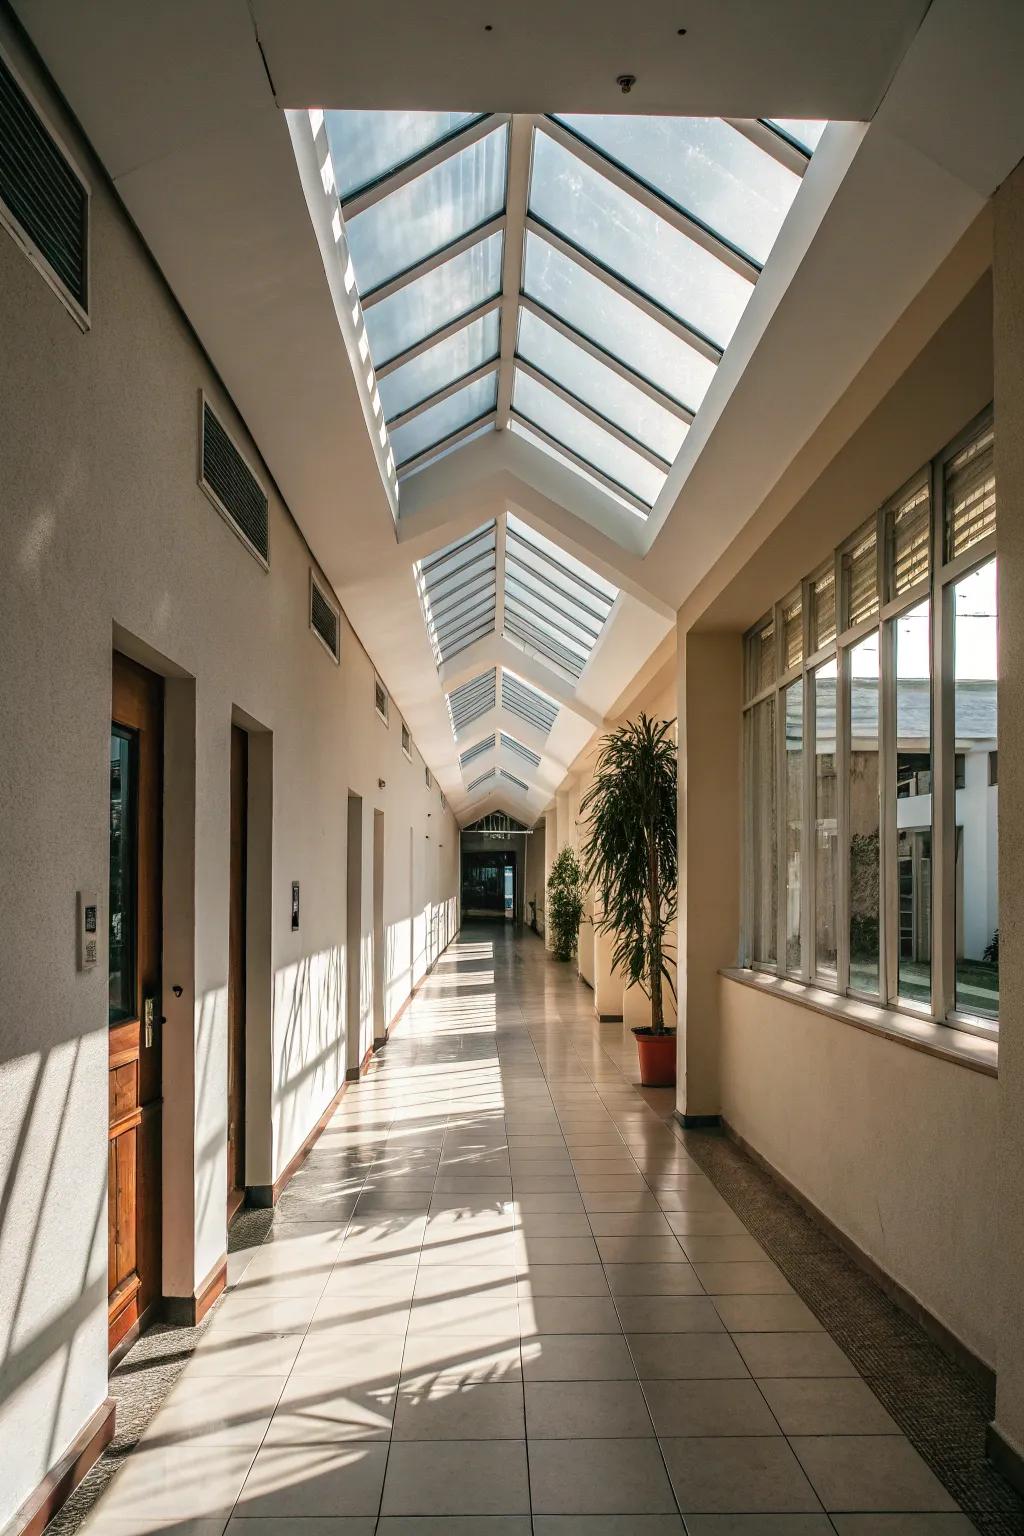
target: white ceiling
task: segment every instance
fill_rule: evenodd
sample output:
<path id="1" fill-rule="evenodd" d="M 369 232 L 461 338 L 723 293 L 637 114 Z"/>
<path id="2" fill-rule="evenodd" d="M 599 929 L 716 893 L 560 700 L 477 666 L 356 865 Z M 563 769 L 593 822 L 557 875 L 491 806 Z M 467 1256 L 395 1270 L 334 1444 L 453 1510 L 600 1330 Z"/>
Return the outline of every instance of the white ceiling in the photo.
<path id="1" fill-rule="evenodd" d="M 453 807 L 465 822 L 499 805 L 531 820 L 622 690 L 672 628 L 676 610 L 751 516 L 1024 150 L 1024 105 L 1014 61 L 1024 56 L 1024 7 L 1014 0 L 931 0 L 883 0 L 822 6 L 818 0 L 690 0 L 683 18 L 664 0 L 626 8 L 615 0 L 570 7 L 529 0 L 487 18 L 476 0 L 432 8 L 402 0 L 376 12 L 325 0 L 192 0 L 110 0 L 85 8 L 76 0 L 15 0 L 15 8 L 114 179 L 119 192 L 245 417 L 275 478 Z M 283 106 L 316 105 L 407 108 L 610 111 L 874 119 L 867 128 L 837 122 L 828 130 L 652 519 L 628 519 L 600 492 L 503 431 L 464 448 L 404 484 L 398 526 L 368 430 L 366 388 L 353 372 L 341 293 L 311 219 Z M 547 742 L 536 791 L 467 796 L 444 701 L 412 576 L 415 559 L 511 509 L 627 594 Z M 479 656 L 531 678 L 533 663 L 495 634 Z M 891 382 L 880 371 L 861 405 L 865 415 Z M 624 70 L 638 76 L 635 91 L 623 98 L 613 81 Z"/>

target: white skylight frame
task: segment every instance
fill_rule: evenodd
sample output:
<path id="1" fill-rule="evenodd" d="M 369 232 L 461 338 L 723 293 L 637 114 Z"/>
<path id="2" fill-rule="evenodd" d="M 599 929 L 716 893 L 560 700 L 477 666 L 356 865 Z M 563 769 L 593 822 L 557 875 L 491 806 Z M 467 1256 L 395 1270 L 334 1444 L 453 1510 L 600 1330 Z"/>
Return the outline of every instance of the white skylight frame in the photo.
<path id="1" fill-rule="evenodd" d="M 410 265 L 358 291 L 370 338 L 374 330 L 373 310 L 433 274 L 454 273 L 458 259 L 476 266 L 477 279 L 452 292 L 453 313 L 430 313 L 429 328 L 394 354 L 369 359 L 384 382 L 416 363 L 424 378 L 443 374 L 442 358 L 450 368 L 440 387 L 421 398 L 412 392 L 381 429 L 386 439 L 396 433 L 399 450 L 392 455 L 399 483 L 464 443 L 517 420 L 534 439 L 632 511 L 647 517 L 673 460 L 600 406 L 601 392 L 593 389 L 589 401 L 521 355 L 517 343 L 521 314 L 534 315 L 578 351 L 572 354 L 610 372 L 687 427 L 701 400 L 680 398 L 656 379 L 524 291 L 524 253 L 527 236 L 543 241 L 589 280 L 682 343 L 714 370 L 729 337 L 716 338 L 686 314 L 673 311 L 645 280 L 633 280 L 559 229 L 560 217 L 540 218 L 534 205 L 534 150 L 540 136 L 578 167 L 578 174 L 685 243 L 679 247 L 752 288 L 763 264 L 660 186 L 623 162 L 598 144 L 602 122 L 620 126 L 620 120 L 525 114 L 424 114 L 423 133 L 408 114 L 380 114 L 397 146 L 406 142 L 420 146 L 381 174 L 340 198 L 341 216 L 353 223 L 394 195 L 406 200 L 446 177 L 448 161 L 480 152 L 480 145 L 505 146 L 504 203 L 497 209 L 493 181 L 480 219 L 468 221 L 454 205 L 439 205 L 438 224 L 450 223 L 453 236 Z M 712 118 L 715 133 L 732 129 L 799 179 L 813 154 L 819 124 Z M 533 383 L 535 402 L 555 401 L 564 432 L 553 431 L 557 421 L 516 411 L 516 375 Z M 362 131 L 370 114 L 328 114 L 328 138 L 337 146 L 335 118 L 359 117 Z M 501 283 L 495 288 L 495 237 L 500 237 Z M 353 184 L 348 166 L 334 176 L 342 188 Z M 480 328 L 495 313 L 499 318 L 496 353 L 493 324 Z M 481 196 L 473 178 L 468 196 Z"/>

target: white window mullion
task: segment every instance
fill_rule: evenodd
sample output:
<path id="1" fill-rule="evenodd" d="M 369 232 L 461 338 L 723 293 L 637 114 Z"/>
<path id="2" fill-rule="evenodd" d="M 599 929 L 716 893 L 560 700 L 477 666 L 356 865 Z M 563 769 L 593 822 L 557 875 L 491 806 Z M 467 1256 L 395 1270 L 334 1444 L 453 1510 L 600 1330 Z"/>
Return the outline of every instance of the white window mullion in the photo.
<path id="1" fill-rule="evenodd" d="M 932 786 L 932 927 L 931 1004 L 933 1018 L 943 1022 L 955 1007 L 955 915 L 956 893 L 955 864 L 956 834 L 954 634 L 953 587 L 942 583 L 942 560 L 944 541 L 943 461 L 936 461 L 932 482 L 932 589 L 931 612 Z"/>

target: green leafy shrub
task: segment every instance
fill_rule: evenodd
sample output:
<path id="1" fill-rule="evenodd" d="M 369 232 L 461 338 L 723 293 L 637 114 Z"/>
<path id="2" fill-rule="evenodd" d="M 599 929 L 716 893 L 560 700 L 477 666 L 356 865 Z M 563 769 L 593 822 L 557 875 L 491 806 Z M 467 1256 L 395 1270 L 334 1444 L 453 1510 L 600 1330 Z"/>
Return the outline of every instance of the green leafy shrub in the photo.
<path id="1" fill-rule="evenodd" d="M 569 961 L 577 948 L 578 933 L 583 914 L 583 887 L 581 867 L 575 851 L 567 846 L 561 850 L 553 862 L 547 883 L 548 897 L 546 921 L 550 926 L 552 938 L 552 949 L 555 959 Z"/>

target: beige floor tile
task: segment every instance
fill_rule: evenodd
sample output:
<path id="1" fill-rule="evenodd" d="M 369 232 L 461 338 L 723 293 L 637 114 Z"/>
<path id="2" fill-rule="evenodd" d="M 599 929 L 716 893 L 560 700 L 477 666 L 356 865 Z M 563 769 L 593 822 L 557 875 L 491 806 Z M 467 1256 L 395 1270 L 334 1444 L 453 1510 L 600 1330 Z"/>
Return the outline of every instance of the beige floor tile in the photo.
<path id="1" fill-rule="evenodd" d="M 604 1268 L 600 1265 L 564 1264 L 531 1264 L 519 1272 L 518 1291 L 520 1298 L 547 1296 L 608 1296 L 609 1290 Z"/>
<path id="2" fill-rule="evenodd" d="M 537 1264 L 597 1264 L 600 1260 L 597 1244 L 591 1237 L 535 1237 L 523 1232 L 517 1236 L 516 1251 L 516 1261 L 524 1268 Z"/>
<path id="3" fill-rule="evenodd" d="M 338 1335 L 334 1334 L 327 1340 L 320 1336 L 306 1336 L 295 1360 L 293 1377 L 306 1375 L 333 1376 L 339 1391 L 362 1390 L 381 1387 L 397 1377 L 401 1364 L 405 1342 L 403 1338 L 390 1335 L 358 1335 L 338 1342 Z"/>
<path id="4" fill-rule="evenodd" d="M 520 1312 L 523 1334 L 617 1334 L 623 1331 L 615 1306 L 608 1296 L 535 1296 L 521 1301 Z"/>
<path id="5" fill-rule="evenodd" d="M 897 1435 L 867 1436 L 841 1436 L 794 1437 L 791 1443 L 826 1510 L 860 1512 L 874 1511 L 897 1512 L 956 1511 L 957 1505 L 906 1438 Z"/>
<path id="6" fill-rule="evenodd" d="M 377 1514 L 388 1451 L 387 1445 L 372 1443 L 345 1443 L 327 1446 L 266 1446 L 257 1454 L 238 1501 L 237 1514 L 252 1517 L 297 1517 L 332 1515 L 369 1516 Z"/>
<path id="7" fill-rule="evenodd" d="M 225 1447 L 140 1445 L 127 1459 L 106 1490 L 98 1507 L 106 1517 L 135 1518 L 141 1513 L 149 1520 L 180 1521 L 230 1514 L 256 1454 L 251 1448 Z"/>
<path id="8" fill-rule="evenodd" d="M 421 1384 L 438 1378 L 465 1383 L 514 1381 L 520 1379 L 522 1374 L 520 1343 L 518 1336 L 424 1334 L 407 1336 L 401 1371 L 402 1384 Z"/>
<path id="9" fill-rule="evenodd" d="M 401 1517 L 383 1517 L 376 1527 L 377 1536 L 531 1536 L 532 1529 L 530 1516 L 476 1516 Z"/>
<path id="10" fill-rule="evenodd" d="M 650 1380 L 644 1382 L 644 1389 L 657 1432 L 660 1437 L 777 1435 L 781 1433 L 779 1425 L 755 1382 L 745 1379 L 720 1380 Z"/>
<path id="11" fill-rule="evenodd" d="M 822 1326 L 804 1302 L 795 1295 L 741 1295 L 714 1296 L 714 1303 L 726 1327 L 733 1333 L 756 1332 L 804 1332 L 820 1330 Z"/>
<path id="12" fill-rule="evenodd" d="M 243 1333 L 305 1333 L 316 1307 L 318 1298 L 314 1296 L 290 1297 L 275 1297 L 229 1293 L 223 1296 L 211 1313 L 206 1333 L 220 1336 Z"/>
<path id="13" fill-rule="evenodd" d="M 533 1536 L 685 1536 L 681 1518 L 675 1514 L 622 1514 L 604 1515 L 587 1514 L 583 1515 L 534 1515 Z"/>
<path id="14" fill-rule="evenodd" d="M 738 1262 L 762 1260 L 767 1258 L 767 1254 L 753 1238 L 745 1234 L 721 1235 L 707 1235 L 679 1233 L 679 1240 L 684 1252 L 692 1263 L 701 1262 Z M 667 1222 L 677 1218 L 666 1217 Z"/>
<path id="15" fill-rule="evenodd" d="M 264 1445 L 326 1445 L 355 1440 L 387 1440 L 390 1435 L 395 1396 L 395 1379 L 368 1380 L 365 1384 L 340 1388 L 334 1373 L 326 1375 L 293 1375 L 285 1386 L 265 1438 Z"/>
<path id="16" fill-rule="evenodd" d="M 358 1294 L 325 1295 L 318 1300 L 308 1333 L 316 1338 L 342 1334 L 379 1334 L 404 1336 L 409 1324 L 411 1305 L 410 1299 L 405 1294 L 377 1296 Z"/>
<path id="17" fill-rule="evenodd" d="M 374 1536 L 377 1523 L 375 1517 L 350 1517 L 344 1516 L 304 1517 L 300 1528 L 291 1516 L 274 1518 L 257 1518 L 235 1517 L 228 1523 L 227 1536 L 297 1536 L 300 1531 L 302 1536 Z M 173 1533 L 166 1532 L 164 1536 L 178 1536 L 177 1526 Z"/>
<path id="18" fill-rule="evenodd" d="M 185 1369 L 187 1377 L 212 1376 L 243 1376 L 286 1377 L 292 1368 L 302 1343 L 302 1334 L 248 1333 L 244 1334 L 207 1332 L 203 1335 Z"/>
<path id="19" fill-rule="evenodd" d="M 828 1334 L 819 1331 L 810 1333 L 791 1332 L 775 1333 L 742 1333 L 736 1335 L 736 1343 L 753 1376 L 757 1378 L 792 1377 L 828 1377 L 857 1376 L 856 1369 Z"/>
<path id="20" fill-rule="evenodd" d="M 834 1536 L 833 1527 L 825 1514 L 793 1514 L 725 1514 L 687 1515 L 686 1526 L 688 1536 Z"/>
<path id="21" fill-rule="evenodd" d="M 658 1199 L 659 1206 L 665 1213 L 672 1231 L 677 1235 L 748 1235 L 742 1222 L 730 1209 L 703 1211 L 688 1209 L 679 1203 L 677 1192 L 665 1191 Z"/>
<path id="22" fill-rule="evenodd" d="M 731 1338 L 724 1331 L 720 1333 L 637 1334 L 628 1336 L 627 1342 L 640 1379 L 689 1380 L 742 1378 L 749 1374 Z"/>
<path id="23" fill-rule="evenodd" d="M 688 1263 L 641 1262 L 637 1263 L 607 1264 L 605 1270 L 610 1288 L 615 1296 L 702 1296 L 703 1291 L 695 1272 Z"/>
<path id="24" fill-rule="evenodd" d="M 782 1513 L 819 1511 L 819 1502 L 795 1455 L 783 1437 L 725 1437 L 662 1438 L 660 1442 L 681 1512 L 685 1519 L 692 1513 Z"/>
<path id="25" fill-rule="evenodd" d="M 710 1298 L 698 1296 L 649 1296 L 616 1294 L 616 1305 L 623 1330 L 628 1334 L 714 1333 L 723 1331 L 723 1324 Z"/>
<path id="26" fill-rule="evenodd" d="M 846 1514 L 834 1513 L 831 1521 L 839 1536 L 976 1536 L 976 1528 L 965 1515 L 957 1513 L 902 1513 Z"/>
<path id="27" fill-rule="evenodd" d="M 417 1277 L 418 1264 L 394 1265 L 369 1263 L 337 1266 L 332 1270 L 323 1293 L 323 1297 L 346 1296 L 367 1296 L 383 1298 L 404 1297 L 411 1300 Z"/>
<path id="28" fill-rule="evenodd" d="M 452 1381 L 440 1381 L 424 1387 L 406 1386 L 399 1391 L 394 1424 L 394 1439 L 402 1441 L 522 1439 L 524 1435 L 524 1401 L 522 1383 L 484 1383 L 464 1384 Z"/>
<path id="29" fill-rule="evenodd" d="M 502 1265 L 466 1267 L 452 1266 L 421 1266 L 416 1275 L 413 1296 L 414 1300 L 478 1296 L 504 1300 L 514 1300 L 517 1295 L 518 1269 L 513 1263 Z"/>
<path id="30" fill-rule="evenodd" d="M 642 1212 L 592 1212 L 589 1219 L 591 1230 L 596 1237 L 672 1236 L 666 1219 L 662 1213 L 654 1211 Z"/>
<path id="31" fill-rule="evenodd" d="M 144 1431 L 140 1443 L 150 1446 L 184 1444 L 193 1445 L 251 1447 L 254 1452 L 262 1442 L 285 1384 L 285 1377 L 241 1376 L 217 1377 L 185 1373 L 172 1389 Z"/>
<path id="32" fill-rule="evenodd" d="M 864 1381 L 855 1377 L 787 1379 L 763 1380 L 761 1390 L 785 1433 L 790 1436 L 899 1434 L 899 1428 Z"/>
<path id="33" fill-rule="evenodd" d="M 794 1289 L 774 1264 L 769 1261 L 694 1262 L 694 1267 L 706 1292 L 717 1295 L 791 1295 Z"/>
<path id="34" fill-rule="evenodd" d="M 489 1336 L 500 1334 L 515 1338 L 520 1332 L 519 1305 L 514 1295 L 510 1298 L 496 1297 L 486 1291 L 481 1295 L 454 1294 L 422 1297 L 414 1300 L 409 1319 L 409 1332 L 414 1335 L 426 1333 L 468 1335 L 477 1333 Z"/>
<path id="35" fill-rule="evenodd" d="M 639 1263 L 688 1263 L 675 1237 L 670 1234 L 658 1236 L 608 1236 L 595 1239 L 602 1263 L 609 1265 Z"/>
<path id="36" fill-rule="evenodd" d="M 588 1212 L 602 1212 L 623 1213 L 640 1212 L 659 1213 L 661 1208 L 655 1196 L 645 1185 L 642 1190 L 616 1191 L 612 1192 L 591 1190 L 583 1192 L 583 1203 Z"/>
<path id="37" fill-rule="evenodd" d="M 529 1337 L 522 1342 L 523 1374 L 525 1381 L 577 1381 L 634 1380 L 637 1374 L 626 1342 L 620 1334 L 558 1334 Z"/>
<path id="38" fill-rule="evenodd" d="M 381 1509 L 381 1515 L 432 1515 L 527 1514 L 531 1508 L 525 1442 L 508 1440 L 494 1441 L 446 1440 L 442 1441 L 394 1442 L 391 1447 Z"/>
<path id="39" fill-rule="evenodd" d="M 612 1438 L 583 1440 L 530 1440 L 529 1447 L 531 1503 L 535 1514 L 571 1513 L 603 1514 L 675 1513 L 675 1504 L 658 1445 L 654 1440 Z"/>
<path id="40" fill-rule="evenodd" d="M 173 1525 L 169 1524 L 168 1517 L 148 1515 L 140 1511 L 126 1516 L 108 1515 L 105 1511 L 105 1502 L 101 1499 L 78 1529 L 77 1536 L 172 1536 L 209 1536 L 223 1536 L 227 1519 L 226 1513 L 214 1517 L 181 1519 L 172 1516 Z"/>
<path id="41" fill-rule="evenodd" d="M 525 1385 L 526 1422 L 528 1439 L 648 1438 L 655 1433 L 639 1382 L 617 1380 L 613 1381 L 545 1382 L 527 1381 Z"/>

